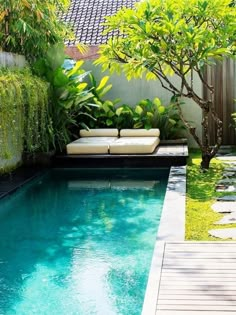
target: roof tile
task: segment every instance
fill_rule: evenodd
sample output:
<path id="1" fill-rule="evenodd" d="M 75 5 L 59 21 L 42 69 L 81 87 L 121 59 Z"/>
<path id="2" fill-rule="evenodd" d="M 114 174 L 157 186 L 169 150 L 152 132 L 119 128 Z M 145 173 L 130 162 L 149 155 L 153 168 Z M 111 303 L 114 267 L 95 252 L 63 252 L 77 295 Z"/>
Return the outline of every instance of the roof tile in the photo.
<path id="1" fill-rule="evenodd" d="M 87 45 L 98 45 L 107 42 L 108 38 L 114 35 L 118 35 L 116 31 L 111 33 L 108 35 L 101 35 L 104 30 L 104 26 L 100 24 L 105 21 L 105 16 L 110 16 L 114 14 L 120 9 L 124 7 L 132 8 L 136 2 L 139 2 L 139 0 L 72 0 L 70 7 L 66 13 L 62 14 L 62 20 L 63 20 L 72 26 L 76 37 L 74 40 L 70 40 L 66 42 L 66 46 L 75 46 L 77 42 L 81 42 Z"/>

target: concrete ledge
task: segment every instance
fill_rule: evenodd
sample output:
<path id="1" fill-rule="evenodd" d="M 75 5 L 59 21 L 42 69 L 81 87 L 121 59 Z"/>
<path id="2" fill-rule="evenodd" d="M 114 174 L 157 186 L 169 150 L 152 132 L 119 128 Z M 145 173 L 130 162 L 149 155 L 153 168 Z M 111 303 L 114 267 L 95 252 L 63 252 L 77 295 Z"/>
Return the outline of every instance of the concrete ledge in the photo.
<path id="1" fill-rule="evenodd" d="M 171 167 L 168 182 L 162 213 L 161 219 L 158 231 L 150 270 L 143 307 L 142 311 L 142 315 L 155 315 L 161 275 L 161 271 L 165 246 L 165 242 L 170 241 L 184 241 L 185 235 L 185 212 L 186 190 L 186 166 L 182 166 L 180 167 Z"/>

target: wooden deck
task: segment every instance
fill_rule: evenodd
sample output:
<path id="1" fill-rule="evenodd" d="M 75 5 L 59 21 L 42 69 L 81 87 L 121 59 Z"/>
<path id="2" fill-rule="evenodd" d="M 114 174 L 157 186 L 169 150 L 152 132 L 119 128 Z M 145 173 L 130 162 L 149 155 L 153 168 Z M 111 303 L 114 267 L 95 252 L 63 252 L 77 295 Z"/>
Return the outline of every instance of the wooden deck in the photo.
<path id="1" fill-rule="evenodd" d="M 160 281 L 156 309 L 156 315 L 217 315 L 236 314 L 236 242 L 183 242 L 181 243 L 165 243 L 164 247 L 162 264 L 160 276 Z"/>

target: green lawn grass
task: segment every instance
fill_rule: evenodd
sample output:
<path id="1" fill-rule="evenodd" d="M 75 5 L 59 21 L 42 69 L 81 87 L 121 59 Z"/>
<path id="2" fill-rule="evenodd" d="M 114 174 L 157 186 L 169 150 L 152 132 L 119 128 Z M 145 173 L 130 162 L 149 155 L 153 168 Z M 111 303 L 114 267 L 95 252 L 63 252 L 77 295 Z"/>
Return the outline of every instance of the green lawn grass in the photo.
<path id="1" fill-rule="evenodd" d="M 187 168 L 187 187 L 186 210 L 186 231 L 185 240 L 201 240 L 205 241 L 210 240 L 221 240 L 208 235 L 208 230 L 220 228 L 219 229 L 231 227 L 236 227 L 236 224 L 224 225 L 217 225 L 214 223 L 224 216 L 224 215 L 216 213 L 211 209 L 211 205 L 216 201 L 216 197 L 219 196 L 226 195 L 226 193 L 217 193 L 215 190 L 215 186 L 218 180 L 222 179 L 222 175 L 224 166 L 222 162 L 216 159 L 211 160 L 210 169 L 204 173 L 201 171 L 199 166 L 201 161 L 200 151 L 196 150 L 190 152 Z"/>

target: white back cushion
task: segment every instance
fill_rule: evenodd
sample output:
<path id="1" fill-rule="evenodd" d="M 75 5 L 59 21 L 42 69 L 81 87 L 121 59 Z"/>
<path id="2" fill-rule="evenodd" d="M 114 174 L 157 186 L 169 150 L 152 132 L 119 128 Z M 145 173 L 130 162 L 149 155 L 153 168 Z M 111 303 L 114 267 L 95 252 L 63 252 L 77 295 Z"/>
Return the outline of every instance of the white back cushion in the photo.
<path id="1" fill-rule="evenodd" d="M 144 129 L 122 129 L 120 132 L 120 136 L 123 137 L 150 137 L 154 136 L 159 137 L 160 135 L 160 130 L 158 128 L 152 129 L 148 129 L 150 130 Z"/>
<path id="2" fill-rule="evenodd" d="M 98 129 L 92 129 L 86 130 L 84 129 L 80 130 L 80 137 L 118 137 L 118 129 L 112 128 L 100 128 Z"/>

